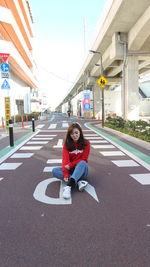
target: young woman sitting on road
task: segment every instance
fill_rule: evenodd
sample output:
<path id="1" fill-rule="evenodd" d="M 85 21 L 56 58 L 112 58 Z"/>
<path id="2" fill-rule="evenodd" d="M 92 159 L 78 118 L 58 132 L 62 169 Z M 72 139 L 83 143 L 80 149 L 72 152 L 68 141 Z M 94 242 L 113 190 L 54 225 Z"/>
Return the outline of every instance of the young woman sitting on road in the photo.
<path id="1" fill-rule="evenodd" d="M 76 185 L 78 186 L 79 191 L 81 191 L 86 187 L 88 183 L 86 180 L 88 173 L 88 159 L 90 151 L 90 142 L 84 138 L 83 133 L 81 127 L 78 123 L 72 123 L 68 128 L 66 135 L 65 141 L 63 146 L 62 155 L 62 168 L 53 168 L 52 173 L 54 177 L 64 180 L 67 184 L 67 185 L 68 186 L 64 187 L 63 196 L 66 200 L 67 199 L 71 198 L 71 188 Z"/>

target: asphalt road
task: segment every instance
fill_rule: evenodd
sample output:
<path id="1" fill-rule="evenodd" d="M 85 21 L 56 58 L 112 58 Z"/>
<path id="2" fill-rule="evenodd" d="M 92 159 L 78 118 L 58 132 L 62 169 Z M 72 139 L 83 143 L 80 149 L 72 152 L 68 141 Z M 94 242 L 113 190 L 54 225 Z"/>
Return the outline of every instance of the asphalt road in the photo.
<path id="1" fill-rule="evenodd" d="M 0 213 L 1 217 L 0 222 L 0 267 L 6 267 L 117 267 L 150 267 L 150 165 L 139 158 L 138 153 L 134 154 L 128 152 L 126 147 L 122 147 L 107 137 L 102 135 L 100 131 L 85 126 L 84 121 L 66 117 L 58 114 L 50 117 L 48 121 L 40 121 L 36 126 L 36 132 L 28 137 L 28 141 L 24 135 L 24 141 L 9 152 L 9 156 L 2 156 L 0 160 Z M 89 173 L 88 177 L 89 185 L 86 191 L 80 193 L 76 188 L 72 190 L 72 196 L 71 200 L 64 200 L 61 195 L 64 184 L 53 177 L 51 171 L 52 167 L 61 165 L 61 158 L 62 142 L 65 135 L 68 124 L 73 121 L 78 121 L 83 127 L 84 135 L 91 141 L 91 151 L 89 159 Z"/>

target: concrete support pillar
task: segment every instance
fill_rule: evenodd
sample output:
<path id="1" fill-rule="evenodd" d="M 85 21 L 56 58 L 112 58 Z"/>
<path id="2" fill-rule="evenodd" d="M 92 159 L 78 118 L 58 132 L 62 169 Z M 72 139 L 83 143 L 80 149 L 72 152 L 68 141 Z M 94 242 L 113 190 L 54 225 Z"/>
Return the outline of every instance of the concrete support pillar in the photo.
<path id="1" fill-rule="evenodd" d="M 122 81 L 122 99 L 123 115 L 124 119 L 129 120 L 139 120 L 139 106 L 140 102 L 139 99 L 138 76 L 138 60 L 137 56 L 128 56 L 126 63 L 125 69 Z"/>

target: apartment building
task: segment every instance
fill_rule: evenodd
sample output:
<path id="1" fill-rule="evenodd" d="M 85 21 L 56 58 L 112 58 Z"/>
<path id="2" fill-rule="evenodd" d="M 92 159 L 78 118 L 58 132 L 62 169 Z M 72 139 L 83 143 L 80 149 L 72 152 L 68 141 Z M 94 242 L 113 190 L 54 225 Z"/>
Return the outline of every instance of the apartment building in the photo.
<path id="1" fill-rule="evenodd" d="M 32 11 L 31 13 L 30 5 L 28 0 L 0 0 L 0 67 L 0 121 L 2 116 L 5 117 L 5 99 L 6 97 L 10 98 L 10 105 L 11 115 L 21 114 L 25 113 L 29 113 L 35 110 L 32 110 L 32 104 L 38 108 L 38 81 L 36 77 L 36 64 L 33 57 L 33 48 L 32 44 L 33 38 L 33 29 L 32 31 L 33 22 Z M 6 61 L 5 55 L 9 56 Z M 9 67 L 7 70 L 7 66 Z"/>

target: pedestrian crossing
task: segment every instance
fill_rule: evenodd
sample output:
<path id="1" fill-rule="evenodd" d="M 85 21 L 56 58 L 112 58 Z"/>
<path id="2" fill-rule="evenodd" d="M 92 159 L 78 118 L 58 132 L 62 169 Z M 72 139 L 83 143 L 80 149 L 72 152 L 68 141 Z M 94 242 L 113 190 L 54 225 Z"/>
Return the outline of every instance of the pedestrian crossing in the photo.
<path id="1" fill-rule="evenodd" d="M 129 176 L 136 180 L 136 181 L 142 185 L 150 185 L 150 172 L 147 171 L 148 170 L 150 171 L 150 168 L 148 169 L 145 168 L 145 173 L 138 173 L 138 169 L 141 164 L 133 159 L 128 159 L 125 157 L 132 158 L 131 155 L 129 155 L 118 146 L 113 143 L 106 138 L 106 140 L 100 133 L 95 133 L 91 130 L 84 130 L 84 134 L 85 138 L 89 140 L 91 144 L 91 148 L 98 152 L 101 157 L 107 157 L 113 165 L 119 168 L 132 168 L 137 168 L 135 173 L 129 173 Z M 41 130 L 23 145 L 23 146 L 18 149 L 17 153 L 14 153 L 10 158 L 19 160 L 20 158 L 20 162 L 13 163 L 11 162 L 5 162 L 0 165 L 0 170 L 14 170 L 18 168 L 23 164 L 22 160 L 30 158 L 35 154 L 35 152 L 40 150 L 55 138 L 55 144 L 53 144 L 53 148 L 58 149 L 62 149 L 63 143 L 63 138 L 58 138 L 56 134 L 57 130 L 55 130 L 55 134 L 50 134 L 55 128 L 57 124 L 50 124 L 48 133 L 44 130 Z M 46 165 L 43 170 L 44 173 L 51 173 L 54 167 L 61 167 L 62 162 L 61 158 L 55 159 L 52 158 L 47 160 Z M 68 127 L 66 122 L 63 122 L 63 127 Z M 121 155 L 121 159 L 114 159 L 120 157 Z M 92 132 L 87 134 L 86 131 Z M 42 131 L 46 132 L 42 134 Z"/>

